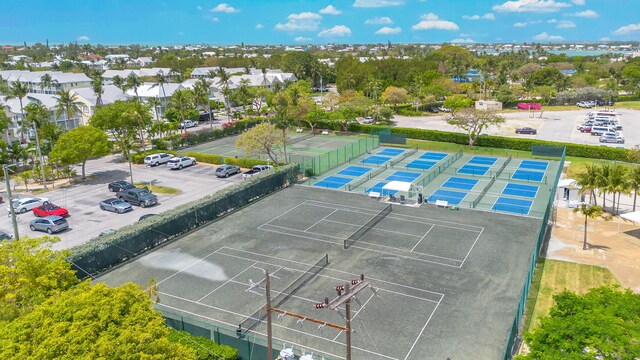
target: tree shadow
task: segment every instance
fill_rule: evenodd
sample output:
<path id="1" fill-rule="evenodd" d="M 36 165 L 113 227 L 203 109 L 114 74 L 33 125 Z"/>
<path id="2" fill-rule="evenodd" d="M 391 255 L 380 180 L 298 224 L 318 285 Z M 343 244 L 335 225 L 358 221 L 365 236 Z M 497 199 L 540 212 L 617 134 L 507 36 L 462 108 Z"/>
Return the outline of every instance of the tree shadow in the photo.
<path id="1" fill-rule="evenodd" d="M 630 236 L 637 238 L 635 239 L 640 239 L 640 229 L 635 229 L 633 230 L 625 231 L 624 234 L 626 234 Z"/>
<path id="2" fill-rule="evenodd" d="M 609 250 L 610 248 L 610 247 L 602 245 L 590 244 L 588 244 L 588 248 L 591 249 L 605 250 Z"/>

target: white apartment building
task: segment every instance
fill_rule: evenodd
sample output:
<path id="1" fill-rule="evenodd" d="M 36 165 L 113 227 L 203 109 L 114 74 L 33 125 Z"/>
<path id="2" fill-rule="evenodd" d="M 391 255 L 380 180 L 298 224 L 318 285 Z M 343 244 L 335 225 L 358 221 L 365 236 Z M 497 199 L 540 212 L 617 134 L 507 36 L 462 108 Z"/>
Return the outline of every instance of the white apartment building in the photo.
<path id="1" fill-rule="evenodd" d="M 55 94 L 62 89 L 64 91 L 78 88 L 91 87 L 91 79 L 83 73 L 70 73 L 55 71 L 40 71 L 34 72 L 22 70 L 5 70 L 0 72 L 0 77 L 10 86 L 16 82 L 24 83 L 28 85 L 30 93 L 39 94 Z M 42 78 L 45 74 L 49 74 L 54 82 L 51 86 L 45 87 L 42 83 Z"/>

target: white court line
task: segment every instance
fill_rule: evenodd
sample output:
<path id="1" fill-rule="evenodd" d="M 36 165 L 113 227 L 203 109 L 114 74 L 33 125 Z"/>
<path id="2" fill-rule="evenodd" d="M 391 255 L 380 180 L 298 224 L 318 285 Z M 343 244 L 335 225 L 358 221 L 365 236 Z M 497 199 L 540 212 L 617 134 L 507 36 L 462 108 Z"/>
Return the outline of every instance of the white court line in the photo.
<path id="1" fill-rule="evenodd" d="M 410 234 L 397 231 L 383 229 L 374 227 L 375 228 L 371 228 L 371 230 L 375 230 L 385 232 L 393 233 L 407 236 L 416 237 L 421 237 L 420 235 Z M 357 227 L 361 227 L 362 225 L 355 224 L 344 222 L 324 219 L 324 221 L 334 223 L 340 224 Z"/>
<path id="2" fill-rule="evenodd" d="M 220 324 L 226 325 L 232 328 L 235 328 L 239 325 L 235 324 L 231 324 L 227 322 L 200 314 L 192 312 L 179 308 L 160 303 L 156 303 L 156 306 L 160 306 L 164 307 L 187 314 L 209 320 L 216 323 L 214 326 Z M 323 351 L 296 343 L 291 341 L 276 337 L 272 337 L 284 344 L 294 345 L 300 348 L 313 351 L 321 354 L 325 354 L 337 359 L 346 359 L 342 356 Z M 266 335 L 255 330 L 251 330 L 251 332 L 262 336 L 266 336 Z M 290 330 L 300 332 L 293 329 Z"/>
<path id="3" fill-rule="evenodd" d="M 457 228 L 461 226 L 471 228 L 484 229 L 484 227 L 460 223 L 453 222 L 442 220 L 433 219 L 422 217 L 403 214 L 393 215 L 400 220 L 405 220 L 400 218 L 402 217 L 411 218 L 419 220 L 424 224 L 424 221 L 428 221 L 436 223 L 440 223 L 451 224 Z M 361 210 L 372 213 L 377 213 L 376 210 L 369 209 L 337 204 L 314 200 L 305 200 L 304 204 L 321 207 L 323 206 L 312 204 L 308 203 L 318 203 L 323 204 L 330 205 L 332 209 L 338 208 L 347 211 L 348 208 L 357 210 Z"/>
<path id="4" fill-rule="evenodd" d="M 173 274 L 162 280 L 157 282 L 156 285 L 158 285 L 167 280 L 178 274 L 191 267 L 202 261 L 208 257 L 216 253 L 217 253 L 218 250 L 216 250 L 203 257 L 199 259 L 193 263 L 178 271 Z"/>
<path id="5" fill-rule="evenodd" d="M 474 247 L 477 242 L 481 236 L 484 230 L 484 228 L 478 235 L 476 238 L 476 239 L 472 245 L 471 246 L 469 250 L 463 260 L 461 265 L 459 266 L 461 267 L 463 266 L 467 259 Z"/>
<path id="6" fill-rule="evenodd" d="M 351 320 L 355 320 L 357 316 L 365 307 L 368 302 L 372 299 L 375 294 L 372 294 L 365 302 L 360 309 L 357 310 L 351 318 Z M 334 337 L 333 341 L 334 341 L 345 331 L 341 330 L 340 330 L 338 334 Z"/>
<path id="7" fill-rule="evenodd" d="M 432 317 L 435 313 L 437 309 L 440 304 L 440 300 L 438 303 L 432 311 L 431 314 L 425 323 L 417 337 L 404 359 L 405 360 L 407 360 L 412 351 L 422 335 Z"/>
<path id="8" fill-rule="evenodd" d="M 414 246 L 410 251 L 413 252 L 415 249 L 428 234 L 435 226 L 436 225 L 432 225 L 430 229 L 428 230 L 427 231 Z"/>
<path id="9" fill-rule="evenodd" d="M 325 216 L 307 228 L 302 232 L 305 232 L 321 222 L 333 214 L 338 211 L 338 209 L 334 209 L 331 213 Z"/>
<path id="10" fill-rule="evenodd" d="M 294 263 L 308 267 L 315 265 L 298 261 L 285 259 L 278 257 L 263 254 L 246 250 L 239 249 L 227 246 L 222 246 L 219 250 L 225 249 L 229 249 L 233 251 L 241 252 L 268 258 L 282 260 L 292 263 Z M 424 292 L 439 295 L 443 297 L 445 294 L 410 286 L 401 284 L 395 282 L 391 282 L 383 280 L 370 277 L 367 277 L 367 279 L 388 284 L 393 286 L 397 286 L 421 292 Z M 326 267 L 325 271 L 331 271 L 347 275 L 351 277 L 359 277 L 360 274 L 351 273 L 335 269 L 327 268 Z M 225 253 L 225 255 L 232 256 L 248 260 L 250 260 L 246 258 L 228 254 Z M 402 295 L 409 296 L 407 293 Z M 421 299 L 424 300 L 431 300 L 427 299 Z M 305 271 L 297 270 L 301 272 Z M 324 276 L 323 274 L 318 276 Z"/>
<path id="11" fill-rule="evenodd" d="M 202 300 L 210 295 L 230 282 L 237 277 L 244 273 L 248 270 L 253 268 L 253 267 L 260 262 L 256 261 L 252 264 L 252 265 L 246 268 L 222 284 L 217 287 L 213 290 L 202 297 L 195 302 L 199 303 Z"/>
<path id="12" fill-rule="evenodd" d="M 305 204 L 304 202 L 295 206 L 281 214 L 273 218 L 264 224 L 267 224 L 285 215 L 299 207 Z"/>
<path id="13" fill-rule="evenodd" d="M 197 303 L 192 300 L 184 298 L 174 295 L 167 293 L 163 293 L 159 292 L 159 294 L 175 298 L 185 302 L 197 304 L 197 305 L 206 307 L 225 312 L 241 317 L 248 318 L 248 316 L 226 310 L 213 306 L 201 303 Z M 290 327 L 282 325 L 276 323 L 272 323 L 272 327 L 273 326 L 296 332 L 304 334 L 309 337 L 314 337 L 326 341 L 333 343 L 342 344 L 326 338 L 302 331 L 293 329 Z M 352 349 L 356 349 L 365 352 L 375 355 L 395 360 L 400 360 L 383 354 L 352 346 Z M 216 319 L 212 319 L 210 320 L 217 321 Z M 326 352 L 317 350 L 322 353 Z"/>
<path id="14" fill-rule="evenodd" d="M 301 237 L 316 241 L 328 242 L 332 244 L 344 244 L 344 238 L 312 232 L 305 232 L 308 234 L 313 234 L 319 236 L 324 236 L 340 240 L 341 241 L 336 242 L 330 241 L 326 241 L 319 239 L 310 238 L 300 235 L 296 235 L 289 233 L 283 233 L 283 232 L 267 228 L 262 228 L 262 225 L 259 229 L 278 233 Z M 392 249 L 401 252 L 410 252 L 409 250 L 396 247 L 378 244 L 360 240 L 358 240 L 357 243 L 365 244 L 382 248 Z M 463 260 L 457 259 L 449 258 L 441 256 L 417 252 L 412 252 L 415 254 L 447 260 L 450 260 L 456 262 L 460 262 Z M 302 231 L 282 226 L 268 224 L 267 227 L 273 227 L 291 231 Z M 392 253 L 382 253 L 389 255 L 394 255 L 405 256 L 401 255 Z M 364 250 L 376 251 L 377 250 L 367 249 Z M 355 245 L 352 245 L 353 248 Z"/>

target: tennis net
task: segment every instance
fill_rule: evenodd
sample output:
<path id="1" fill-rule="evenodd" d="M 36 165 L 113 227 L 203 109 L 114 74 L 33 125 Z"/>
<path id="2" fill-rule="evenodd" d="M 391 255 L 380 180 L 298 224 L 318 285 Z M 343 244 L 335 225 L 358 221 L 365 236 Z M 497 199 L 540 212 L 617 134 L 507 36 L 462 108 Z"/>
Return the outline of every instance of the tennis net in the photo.
<path id="1" fill-rule="evenodd" d="M 292 282 L 276 295 L 271 297 L 271 306 L 276 308 L 280 306 L 314 278 L 329 264 L 328 254 L 325 254 L 319 261 Z M 244 334 L 253 329 L 266 318 L 267 314 L 265 309 L 262 306 L 260 309 L 240 323 L 238 329 Z"/>
<path id="2" fill-rule="evenodd" d="M 414 154 L 418 151 L 416 147 L 415 149 L 411 149 L 406 151 L 402 154 L 398 156 L 398 158 L 391 161 L 390 160 L 390 165 L 393 166 L 401 162 L 405 159 Z"/>
<path id="3" fill-rule="evenodd" d="M 353 245 L 360 239 L 371 229 L 391 212 L 392 208 L 391 204 L 389 204 L 370 220 L 360 228 L 357 230 L 346 239 L 344 241 L 344 249 L 348 249 Z"/>
<path id="4" fill-rule="evenodd" d="M 510 154 L 509 156 L 496 173 L 496 176 L 494 177 L 498 178 L 509 163 L 511 161 L 512 157 Z"/>
<path id="5" fill-rule="evenodd" d="M 483 197 L 488 191 L 491 186 L 492 186 L 496 179 L 495 177 L 492 177 L 488 183 L 483 189 L 482 191 L 477 198 L 473 201 L 472 206 L 472 208 L 476 208 L 478 204 L 479 204 Z"/>

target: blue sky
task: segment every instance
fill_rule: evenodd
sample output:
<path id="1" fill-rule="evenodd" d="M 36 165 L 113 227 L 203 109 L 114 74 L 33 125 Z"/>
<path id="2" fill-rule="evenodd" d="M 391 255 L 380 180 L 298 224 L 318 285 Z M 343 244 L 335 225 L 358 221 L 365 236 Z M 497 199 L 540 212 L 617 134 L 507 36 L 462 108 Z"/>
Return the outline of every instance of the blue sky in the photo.
<path id="1" fill-rule="evenodd" d="M 40 0 L 19 1 L 0 0 L 3 10 L 0 14 L 0 44 L 17 44 L 49 41 L 55 43 L 76 41 L 80 43 L 123 44 L 134 43 L 149 44 L 198 43 L 223 44 L 284 44 L 331 43 L 424 42 L 428 43 L 451 42 L 467 43 L 575 41 L 588 40 L 640 40 L 640 5 L 638 0 L 353 0 L 225 0 L 219 1 L 185 0 L 160 1 L 156 0 L 104 0 L 100 1 Z"/>

